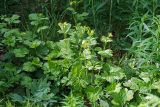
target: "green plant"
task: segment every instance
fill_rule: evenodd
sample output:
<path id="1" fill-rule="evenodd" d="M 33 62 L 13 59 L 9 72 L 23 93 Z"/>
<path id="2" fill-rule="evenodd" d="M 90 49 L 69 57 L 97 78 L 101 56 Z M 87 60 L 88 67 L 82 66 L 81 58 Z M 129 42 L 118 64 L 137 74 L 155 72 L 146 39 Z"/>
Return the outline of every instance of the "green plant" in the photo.
<path id="1" fill-rule="evenodd" d="M 119 107 L 156 107 L 160 106 L 159 100 L 160 92 L 159 84 L 160 56 L 159 52 L 160 44 L 159 40 L 160 22 L 159 12 L 160 2 L 157 0 L 135 0 L 131 1 L 121 0 L 71 0 L 67 1 L 55 0 L 45 1 L 45 3 L 38 1 L 35 7 L 40 6 L 44 14 L 36 12 L 30 14 L 28 19 L 25 16 L 25 21 L 18 15 L 14 15 L 9 17 L 6 15 L 1 16 L 0 23 L 0 100 L 0 105 L 10 107 L 14 106 L 27 107 L 64 107 Z"/>

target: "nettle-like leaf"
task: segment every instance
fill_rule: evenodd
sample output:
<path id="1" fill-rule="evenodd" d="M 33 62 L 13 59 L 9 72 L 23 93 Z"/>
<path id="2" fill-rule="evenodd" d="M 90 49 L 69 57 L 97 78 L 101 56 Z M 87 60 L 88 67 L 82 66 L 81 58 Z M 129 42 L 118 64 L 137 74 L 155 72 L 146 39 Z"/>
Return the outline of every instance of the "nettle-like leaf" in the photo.
<path id="1" fill-rule="evenodd" d="M 30 51 L 26 48 L 17 48 L 19 49 L 14 49 L 13 52 L 14 53 L 16 57 L 25 57 L 29 52 Z"/>
<path id="2" fill-rule="evenodd" d="M 28 62 L 30 61 L 26 62 L 23 64 L 23 70 L 28 72 L 32 72 L 36 70 L 36 67 L 31 63 L 33 62 Z"/>

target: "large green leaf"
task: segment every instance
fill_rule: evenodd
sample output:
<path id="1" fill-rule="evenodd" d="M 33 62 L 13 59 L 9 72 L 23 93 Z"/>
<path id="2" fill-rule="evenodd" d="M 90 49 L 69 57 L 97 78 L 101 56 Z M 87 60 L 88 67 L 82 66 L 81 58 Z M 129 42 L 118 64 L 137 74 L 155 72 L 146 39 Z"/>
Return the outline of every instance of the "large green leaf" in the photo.
<path id="1" fill-rule="evenodd" d="M 36 70 L 35 66 L 31 63 L 33 62 L 25 62 L 23 65 L 23 70 L 25 71 L 32 72 Z"/>
<path id="2" fill-rule="evenodd" d="M 26 48 L 17 48 L 19 49 L 14 49 L 13 52 L 14 53 L 16 57 L 25 57 L 29 52 L 30 51 Z"/>

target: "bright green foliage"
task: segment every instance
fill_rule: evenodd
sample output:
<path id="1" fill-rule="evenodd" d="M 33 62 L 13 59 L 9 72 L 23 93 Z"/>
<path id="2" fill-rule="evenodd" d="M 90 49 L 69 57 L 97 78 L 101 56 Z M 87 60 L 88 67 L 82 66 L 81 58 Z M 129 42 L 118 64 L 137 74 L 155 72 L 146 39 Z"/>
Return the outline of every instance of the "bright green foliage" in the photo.
<path id="1" fill-rule="evenodd" d="M 8 30 L 2 33 L 4 40 L 7 40 L 6 35 L 13 34 L 15 33 L 14 38 L 15 36 L 15 44 L 11 47 L 7 46 L 8 50 L 5 54 L 3 60 L 9 62 L 1 62 L 4 69 L 2 67 L 2 71 L 7 73 L 1 74 L 2 78 L 1 83 L 3 93 L 7 94 L 7 98 L 12 99 L 10 100 L 17 104 L 27 103 L 27 101 L 37 104 L 48 106 L 53 104 L 58 105 L 58 101 L 63 101 L 64 106 L 72 105 L 73 107 L 80 106 L 85 106 L 83 97 L 87 97 L 88 101 L 88 104 L 99 105 L 96 103 L 104 93 L 102 87 L 99 87 L 99 84 L 93 82 L 103 73 L 102 67 L 104 63 L 97 57 L 103 57 L 107 58 L 112 56 L 112 53 L 110 49 L 104 50 L 105 54 L 99 55 L 103 51 L 101 47 L 97 47 L 97 42 L 94 31 L 89 28 L 90 27 L 82 26 L 79 24 L 73 28 L 71 28 L 71 24 L 65 22 L 59 24 L 61 30 L 59 32 L 64 35 L 64 39 L 56 42 L 50 41 L 45 41 L 40 37 L 36 36 L 38 32 L 30 31 L 22 32 L 18 30 L 12 32 L 12 30 Z M 62 93 L 61 93 L 61 89 L 69 87 L 73 89 L 71 96 L 66 96 L 65 100 L 60 96 L 66 93 L 70 93 L 71 89 L 68 89 Z M 6 93 L 7 89 L 14 86 L 19 91 L 12 92 Z M 35 21 L 39 17 L 35 14 L 31 14 L 29 17 L 30 19 Z M 15 62 L 11 65 L 6 67 L 6 64 L 10 62 Z M 96 47 L 100 49 L 100 51 L 95 49 L 93 48 Z M 7 43 L 3 43 L 4 49 Z M 94 89 L 94 84 L 98 88 Z M 8 53 L 10 59 L 6 56 Z M 6 81 L 10 81 L 10 83 L 5 83 Z M 16 72 L 13 75 L 12 72 Z M 15 86 L 17 83 L 19 86 Z M 23 86 L 25 88 L 19 88 Z M 84 95 L 81 93 L 84 91 Z M 81 95 L 78 98 L 78 94 Z M 12 33 L 5 34 L 9 32 Z M 9 77 L 5 77 L 8 75 Z M 13 82 L 12 77 L 14 80 Z M 95 91 L 100 90 L 97 92 Z M 60 93 L 62 94 L 58 95 Z"/>
<path id="2" fill-rule="evenodd" d="M 46 16 L 41 13 L 32 13 L 25 20 L 18 15 L 13 15 L 9 17 L 5 16 L 1 16 L 0 23 L 0 102 L 0 106 L 12 107 L 16 106 L 17 107 L 160 107 L 160 78 L 159 80 L 160 72 L 160 35 L 160 21 L 159 12 L 160 2 L 157 0 L 135 0 L 131 1 L 127 0 L 72 0 L 68 1 L 56 0 L 46 0 L 45 3 L 40 3 Z"/>

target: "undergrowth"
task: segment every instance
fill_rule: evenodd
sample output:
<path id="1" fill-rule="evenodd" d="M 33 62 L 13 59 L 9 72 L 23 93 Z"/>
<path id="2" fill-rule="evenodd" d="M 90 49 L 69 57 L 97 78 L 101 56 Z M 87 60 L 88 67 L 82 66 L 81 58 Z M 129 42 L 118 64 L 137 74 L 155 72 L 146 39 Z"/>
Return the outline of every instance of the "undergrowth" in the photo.
<path id="1" fill-rule="evenodd" d="M 135 0 L 131 1 L 123 0 L 70 0 L 63 1 L 59 0 L 47 0 L 42 2 L 38 0 L 34 2 L 34 5 L 26 0 L 27 3 L 25 8 L 29 8 L 28 12 L 23 10 L 22 13 L 17 13 L 16 6 L 20 4 L 23 8 L 22 2 L 18 0 L 10 1 L 12 0 L 4 0 L 0 5 L 6 7 L 2 9 L 0 20 L 0 102 L 0 106 L 5 107 L 113 107 L 160 107 L 160 78 L 159 80 L 160 72 L 160 17 L 159 13 L 160 3 L 158 0 Z M 18 14 L 13 14 L 14 12 Z"/>

